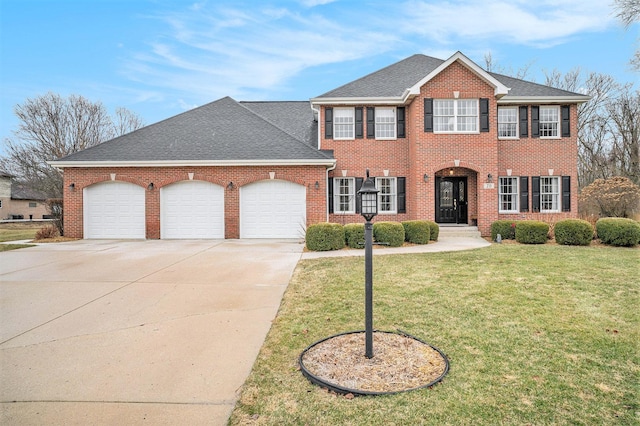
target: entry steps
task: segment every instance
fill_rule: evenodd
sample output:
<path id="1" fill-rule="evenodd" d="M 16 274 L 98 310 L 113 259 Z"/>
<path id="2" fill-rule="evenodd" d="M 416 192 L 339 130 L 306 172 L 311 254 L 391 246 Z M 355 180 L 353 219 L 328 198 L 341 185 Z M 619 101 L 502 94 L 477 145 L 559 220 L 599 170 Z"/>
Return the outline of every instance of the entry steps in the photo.
<path id="1" fill-rule="evenodd" d="M 458 237 L 477 238 L 481 238 L 481 234 L 477 226 L 457 225 L 439 224 L 439 237 Z"/>

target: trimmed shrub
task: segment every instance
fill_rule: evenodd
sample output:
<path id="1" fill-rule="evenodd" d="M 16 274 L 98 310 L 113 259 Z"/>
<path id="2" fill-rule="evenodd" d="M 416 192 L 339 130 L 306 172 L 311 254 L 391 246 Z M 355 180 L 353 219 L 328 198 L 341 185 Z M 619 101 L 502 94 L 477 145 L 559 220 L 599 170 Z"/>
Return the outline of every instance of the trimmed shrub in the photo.
<path id="1" fill-rule="evenodd" d="M 496 240 L 498 234 L 500 234 L 503 240 L 508 239 L 512 240 L 516 238 L 515 234 L 515 230 L 517 221 L 513 220 L 497 220 L 491 224 L 491 237 L 492 241 Z"/>
<path id="2" fill-rule="evenodd" d="M 341 224 L 333 223 L 320 223 L 308 226 L 306 233 L 306 246 L 309 250 L 316 251 L 338 250 L 344 248 L 345 244 L 345 233 L 344 228 Z"/>
<path id="3" fill-rule="evenodd" d="M 517 242 L 525 244 L 543 244 L 546 242 L 549 230 L 549 225 L 544 222 L 532 220 L 523 220 L 517 222 L 515 228 L 515 238 Z"/>
<path id="4" fill-rule="evenodd" d="M 344 225 L 344 228 L 346 245 L 351 248 L 358 248 L 363 249 L 365 240 L 364 237 L 364 224 L 360 223 L 353 223 Z"/>
<path id="5" fill-rule="evenodd" d="M 420 220 L 414 220 L 410 221 L 405 221 L 401 223 L 404 228 L 406 241 L 415 244 L 428 244 L 430 237 L 430 226 L 428 222 Z"/>
<path id="6" fill-rule="evenodd" d="M 402 246 L 405 240 L 405 233 L 403 225 L 398 222 L 392 222 L 377 222 L 373 224 L 373 235 L 376 242 L 383 243 L 387 243 L 391 247 L 398 247 Z"/>
<path id="7" fill-rule="evenodd" d="M 576 219 L 565 219 L 556 223 L 554 229 L 555 239 L 558 244 L 567 245 L 583 245 L 585 246 L 590 244 L 594 235 L 594 229 L 590 223 L 584 220 Z"/>
<path id="8" fill-rule="evenodd" d="M 54 226 L 45 226 L 37 231 L 35 235 L 35 240 L 42 240 L 46 239 L 55 238 L 59 236 L 59 234 L 58 229 Z"/>
<path id="9" fill-rule="evenodd" d="M 598 238 L 605 244 L 616 246 L 633 246 L 640 243 L 640 224 L 632 219 L 622 218 L 601 218 L 596 223 L 596 230 Z"/>
<path id="10" fill-rule="evenodd" d="M 439 232 L 439 226 L 436 222 L 430 221 L 424 221 L 429 224 L 430 230 L 430 241 L 436 241 L 438 240 Z"/>

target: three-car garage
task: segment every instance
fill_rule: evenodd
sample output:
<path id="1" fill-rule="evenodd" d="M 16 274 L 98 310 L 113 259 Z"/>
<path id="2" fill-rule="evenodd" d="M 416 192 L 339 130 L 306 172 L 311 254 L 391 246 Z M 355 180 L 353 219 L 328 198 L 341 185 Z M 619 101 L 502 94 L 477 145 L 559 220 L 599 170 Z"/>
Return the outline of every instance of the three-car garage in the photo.
<path id="1" fill-rule="evenodd" d="M 239 188 L 238 208 L 225 213 L 225 188 L 214 183 L 198 180 L 187 180 L 170 183 L 159 188 L 159 209 L 160 239 L 225 239 L 225 216 L 236 214 L 240 238 L 304 238 L 306 226 L 307 190 L 305 186 L 284 180 L 269 179 L 250 183 Z M 137 184 L 121 181 L 107 181 L 87 186 L 83 190 L 84 239 L 146 239 L 146 227 L 152 214 L 146 206 L 147 189 Z"/>

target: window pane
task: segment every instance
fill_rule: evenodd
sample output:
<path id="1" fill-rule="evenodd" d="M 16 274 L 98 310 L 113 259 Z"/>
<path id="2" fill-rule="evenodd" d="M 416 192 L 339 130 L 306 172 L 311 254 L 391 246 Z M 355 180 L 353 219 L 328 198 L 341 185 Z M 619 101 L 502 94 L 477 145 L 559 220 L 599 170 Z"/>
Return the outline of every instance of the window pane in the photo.
<path id="1" fill-rule="evenodd" d="M 395 108 L 376 108 L 375 113 L 375 137 L 379 139 L 395 139 L 396 135 Z"/>
<path id="2" fill-rule="evenodd" d="M 498 136 L 501 138 L 512 138 L 517 137 L 517 112 L 516 108 L 498 108 Z"/>
<path id="3" fill-rule="evenodd" d="M 518 212 L 518 177 L 499 177 L 499 210 L 503 212 Z"/>
<path id="4" fill-rule="evenodd" d="M 354 178 L 334 178 L 334 211 L 337 213 L 353 213 L 355 210 L 355 182 Z"/>
<path id="5" fill-rule="evenodd" d="M 379 191 L 378 195 L 379 209 L 380 212 L 396 212 L 396 178 L 376 178 L 376 186 Z"/>
<path id="6" fill-rule="evenodd" d="M 541 211 L 559 211 L 559 177 L 541 177 L 540 181 L 541 189 Z"/>
<path id="7" fill-rule="evenodd" d="M 559 117 L 559 109 L 556 107 L 540 107 L 540 137 L 558 137 Z"/>
<path id="8" fill-rule="evenodd" d="M 354 109 L 350 108 L 334 108 L 334 138 L 339 139 L 354 139 Z"/>

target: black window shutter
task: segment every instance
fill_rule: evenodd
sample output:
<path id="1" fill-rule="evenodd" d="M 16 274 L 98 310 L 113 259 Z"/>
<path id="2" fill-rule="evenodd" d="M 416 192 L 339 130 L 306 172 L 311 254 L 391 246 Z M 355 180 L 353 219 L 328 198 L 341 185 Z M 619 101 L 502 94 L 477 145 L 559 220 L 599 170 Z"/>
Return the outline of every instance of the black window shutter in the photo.
<path id="1" fill-rule="evenodd" d="M 480 105 L 480 132 L 489 132 L 489 98 L 481 98 L 479 103 Z"/>
<path id="2" fill-rule="evenodd" d="M 328 177 L 328 209 L 330 214 L 335 212 L 334 211 L 334 181 L 332 177 Z"/>
<path id="3" fill-rule="evenodd" d="M 571 211 L 571 199 L 570 180 L 571 180 L 570 176 L 562 176 L 562 211 L 568 212 Z"/>
<path id="4" fill-rule="evenodd" d="M 363 108 L 361 107 L 356 107 L 355 110 L 355 138 L 359 139 L 364 137 L 363 136 Z"/>
<path id="5" fill-rule="evenodd" d="M 325 138 L 328 139 L 332 139 L 333 137 L 333 108 L 329 107 L 325 108 Z"/>
<path id="6" fill-rule="evenodd" d="M 397 177 L 397 213 L 406 213 L 406 177 Z"/>
<path id="7" fill-rule="evenodd" d="M 367 107 L 367 139 L 371 139 L 375 138 L 375 108 L 373 107 Z"/>
<path id="8" fill-rule="evenodd" d="M 532 212 L 540 212 L 540 177 L 538 176 L 531 176 L 532 196 Z"/>
<path id="9" fill-rule="evenodd" d="M 355 180 L 356 200 L 356 212 L 358 215 L 361 211 L 361 196 L 358 192 L 362 186 L 363 182 L 363 178 L 356 177 Z"/>
<path id="10" fill-rule="evenodd" d="M 528 176 L 520 176 L 520 212 L 529 212 L 529 206 L 528 199 L 529 201 L 528 180 Z"/>
<path id="11" fill-rule="evenodd" d="M 528 136 L 528 107 L 526 106 L 520 106 L 519 109 L 519 133 L 521 138 L 527 138 Z"/>
<path id="12" fill-rule="evenodd" d="M 397 138 L 404 138 L 406 137 L 405 122 L 405 107 L 398 107 L 397 110 Z"/>
<path id="13" fill-rule="evenodd" d="M 540 134 L 539 119 L 539 106 L 532 106 L 531 109 L 531 137 L 538 138 Z"/>
<path id="14" fill-rule="evenodd" d="M 424 132 L 433 132 L 433 98 L 424 98 Z"/>
<path id="15" fill-rule="evenodd" d="M 570 137 L 570 109 L 569 105 L 563 105 L 561 108 L 561 126 L 562 132 L 561 136 L 564 137 Z"/>

